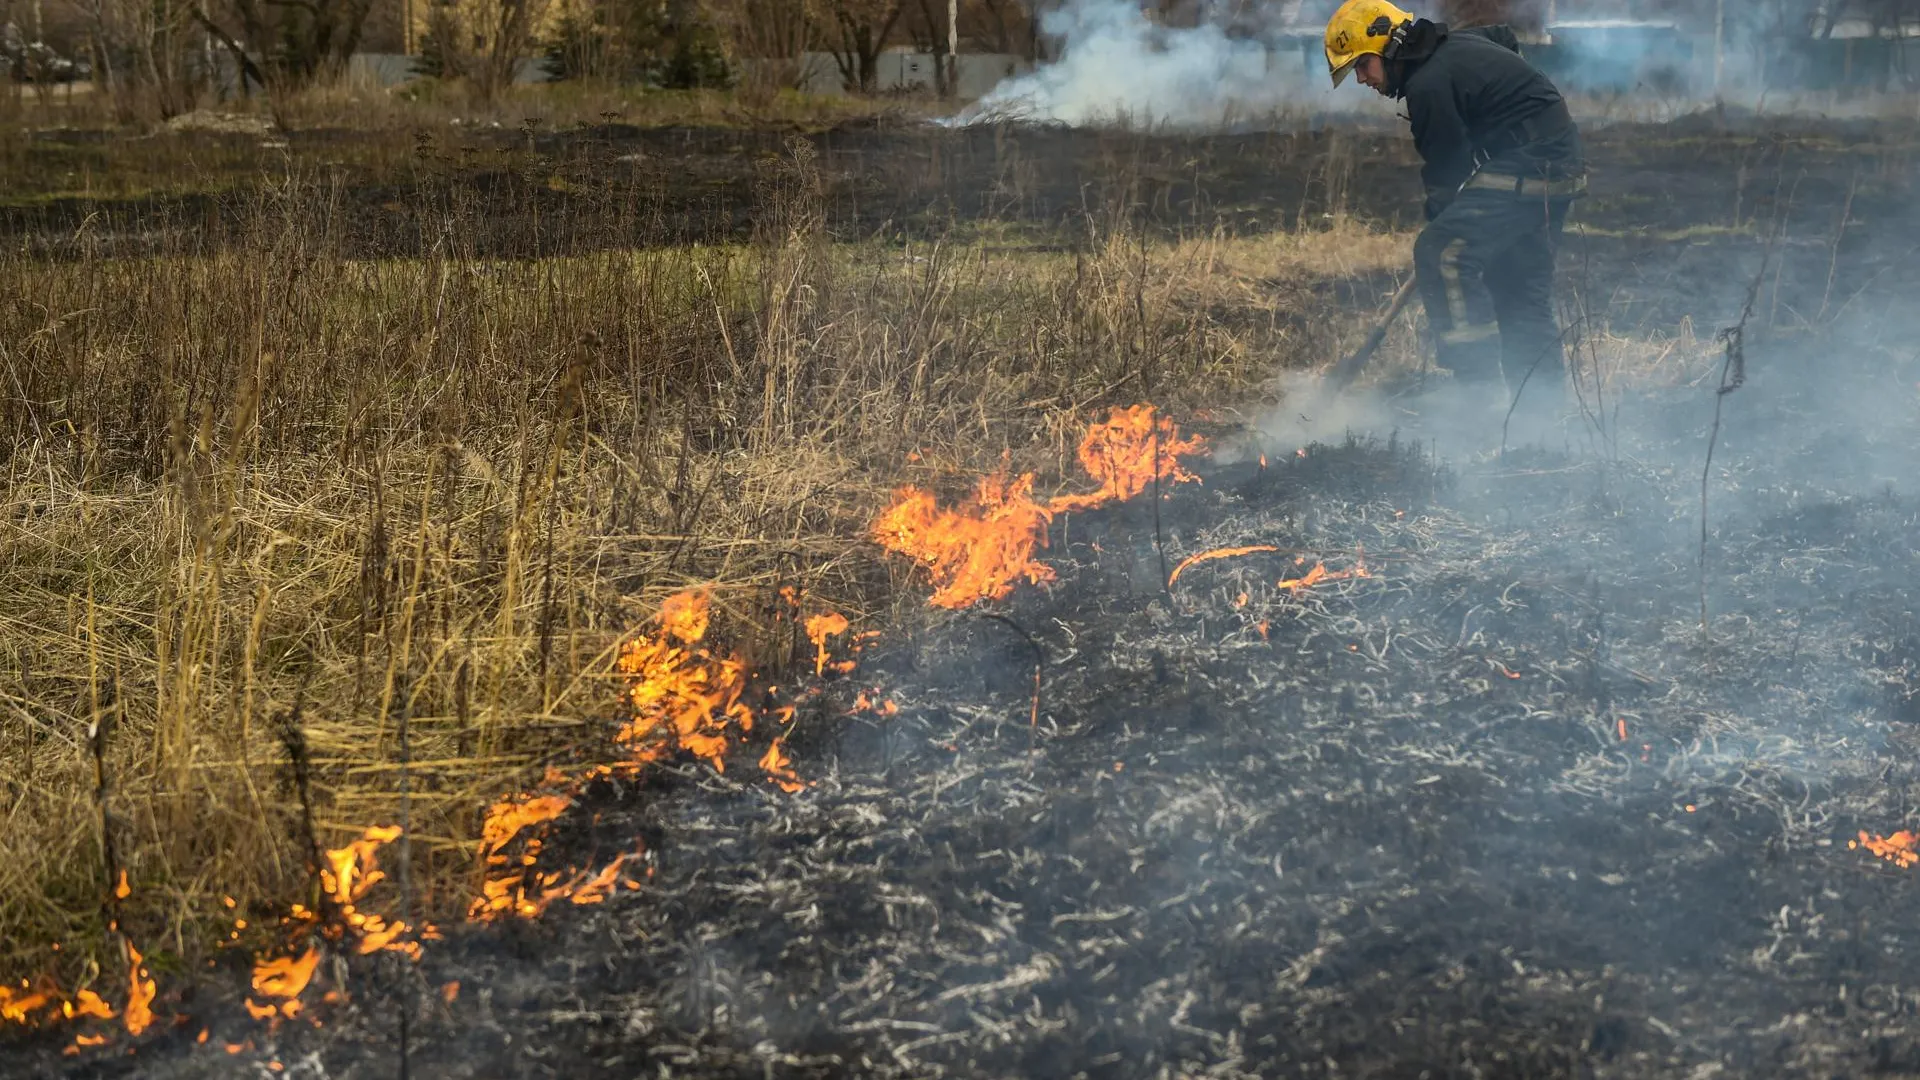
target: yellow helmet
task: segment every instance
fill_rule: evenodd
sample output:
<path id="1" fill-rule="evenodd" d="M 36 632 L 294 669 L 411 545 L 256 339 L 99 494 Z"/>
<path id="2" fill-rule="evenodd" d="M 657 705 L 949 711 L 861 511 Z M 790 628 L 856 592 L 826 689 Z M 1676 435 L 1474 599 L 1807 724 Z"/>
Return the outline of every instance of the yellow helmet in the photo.
<path id="1" fill-rule="evenodd" d="M 1395 31 L 1410 23 L 1415 16 L 1385 0 L 1346 0 L 1330 18 L 1325 33 L 1325 52 L 1333 85 L 1339 85 L 1363 55 L 1385 55 Z"/>

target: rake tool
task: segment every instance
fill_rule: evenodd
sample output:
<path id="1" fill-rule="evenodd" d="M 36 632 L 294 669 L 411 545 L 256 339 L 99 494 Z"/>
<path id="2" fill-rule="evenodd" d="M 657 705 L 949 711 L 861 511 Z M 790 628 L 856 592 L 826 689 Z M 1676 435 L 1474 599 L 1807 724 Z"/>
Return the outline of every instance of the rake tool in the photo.
<path id="1" fill-rule="evenodd" d="M 1335 392 L 1343 391 L 1366 365 L 1382 343 L 1388 331 L 1413 294 L 1416 277 L 1410 274 L 1393 296 L 1386 312 L 1373 326 L 1361 346 L 1351 354 L 1335 364 L 1326 378 Z"/>

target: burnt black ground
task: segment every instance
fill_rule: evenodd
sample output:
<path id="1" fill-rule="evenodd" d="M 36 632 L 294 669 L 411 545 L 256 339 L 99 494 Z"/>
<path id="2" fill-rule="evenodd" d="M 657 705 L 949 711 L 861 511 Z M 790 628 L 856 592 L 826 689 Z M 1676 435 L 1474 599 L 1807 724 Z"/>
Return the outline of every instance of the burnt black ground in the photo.
<path id="1" fill-rule="evenodd" d="M 432 250 L 452 217 L 467 253 L 481 257 L 532 257 L 600 248 L 736 240 L 749 236 L 759 200 L 756 183 L 766 165 L 804 143 L 818 170 L 829 226 L 842 239 L 930 237 L 979 221 L 1024 226 L 1027 240 L 1069 246 L 1086 242 L 1089 226 L 1128 220 L 1166 231 L 1245 233 L 1311 227 L 1333 212 L 1401 228 L 1418 225 L 1423 200 L 1404 126 L 1385 116 L 1370 125 L 1302 121 L 1291 128 L 1230 133 L 1126 132 L 1015 125 L 949 129 L 926 123 L 866 123 L 805 135 L 772 131 L 596 125 L 526 134 L 516 130 L 422 130 L 404 165 L 355 165 L 344 145 L 394 143 L 394 134 L 318 129 L 286 133 L 287 147 L 258 148 L 256 138 L 205 133 L 165 136 L 228 162 L 257 157 L 257 169 L 208 177 L 219 193 L 120 200 L 60 197 L 0 203 L 0 233 L 55 257 L 112 250 L 202 250 L 245 239 L 254 216 L 277 205 L 264 191 L 303 176 L 327 191 L 326 239 L 349 256 L 400 256 Z M 1917 239 L 1906 202 L 1917 141 L 1912 121 L 1839 120 L 1816 116 L 1758 116 L 1708 112 L 1660 124 L 1583 118 L 1595 192 L 1578 217 L 1636 249 L 1663 249 L 1675 230 L 1694 230 L 1688 241 L 1715 243 L 1717 232 L 1775 216 L 1798 217 L 1826 236 L 1850 191 L 1859 220 Z M 52 130 L 36 136 L 50 142 L 99 139 L 98 133 Z"/>
<path id="2" fill-rule="evenodd" d="M 1371 438 L 1207 469 L 1204 483 L 1175 488 L 1160 515 L 1167 558 L 1215 546 L 1270 542 L 1289 550 L 1195 566 L 1167 594 L 1144 501 L 1055 526 L 1057 582 L 996 607 L 1044 652 L 1040 725 L 1029 728 L 1033 648 L 1007 623 L 974 615 L 936 616 L 878 653 L 802 720 L 793 754 L 813 786 L 795 797 L 702 766 L 661 770 L 636 789 L 599 788 L 553 850 L 585 863 L 645 838 L 654 874 L 639 893 L 497 931 L 462 930 L 429 949 L 411 1052 L 419 1076 L 1907 1076 L 1920 1069 L 1920 944 L 1908 927 L 1918 876 L 1846 847 L 1856 833 L 1915 824 L 1920 505 L 1909 482 L 1882 483 L 1872 461 L 1920 460 L 1920 424 L 1891 422 L 1861 403 L 1876 391 L 1917 406 L 1914 356 L 1884 368 L 1861 362 L 1801 387 L 1797 342 L 1756 344 L 1749 384 L 1728 400 L 1709 546 L 1710 631 L 1697 624 L 1698 476 L 1710 387 L 1626 401 L 1619 456 L 1534 447 L 1437 463 L 1417 444 Z M 352 1005 L 267 1039 L 216 988 L 196 1006 L 220 1039 L 251 1036 L 261 1048 L 233 1058 L 173 1035 L 66 1076 L 249 1075 L 271 1056 L 293 1077 L 395 1076 L 392 974 L 355 961 Z M 1375 576 L 1292 594 L 1273 585 L 1303 555 L 1343 567 L 1363 545 Z M 902 710 L 890 721 L 844 713 L 861 686 L 879 686 Z M 430 991 L 451 978 L 464 988 L 449 1008 Z"/>
<path id="3" fill-rule="evenodd" d="M 1580 437 L 1493 457 L 1380 432 L 1351 444 L 1270 447 L 1271 468 L 1219 457 L 1161 507 L 1166 559 L 1217 546 L 1271 542 L 1288 551 L 1196 566 L 1167 594 L 1146 502 L 1058 524 L 1049 556 L 1061 579 L 998 606 L 1044 653 L 1040 725 L 1029 728 L 1033 649 L 1005 622 L 940 616 L 903 630 L 803 719 L 792 752 L 811 788 L 788 797 L 743 774 L 662 768 L 637 789 L 599 789 L 550 850 L 584 863 L 645 840 L 654 872 L 642 891 L 523 926 L 451 932 L 422 963 L 411 1059 L 416 1076 L 1843 1076 L 1920 1074 L 1920 943 L 1909 927 L 1917 877 L 1845 846 L 1854 833 L 1915 826 L 1920 788 L 1920 577 L 1920 367 L 1906 305 L 1915 272 L 1909 167 L 1834 142 L 1791 165 L 1752 165 L 1767 220 L 1787 220 L 1779 303 L 1760 301 L 1748 385 L 1729 397 L 1709 491 L 1709 630 L 1698 626 L 1699 475 L 1714 404 L 1711 385 L 1675 387 L 1622 402 L 1617 449 Z M 1767 232 L 1678 234 L 1731 212 L 1727 175 L 1766 138 L 1699 149 L 1622 148 L 1588 222 L 1614 222 L 1586 265 L 1570 241 L 1568 281 L 1610 299 L 1617 328 L 1694 315 L 1703 337 L 1735 320 Z M 271 1037 L 238 1013 L 239 971 L 163 1004 L 194 1019 L 133 1053 L 70 1062 L 44 1043 L 9 1049 L 10 1075 L 241 1076 L 396 1076 L 396 983 L 390 970 L 358 960 L 341 968 L 355 1002 Z M 1345 567 L 1363 544 L 1375 576 L 1293 595 L 1273 585 L 1302 556 Z M 892 720 L 845 715 L 854 691 L 871 684 L 901 706 Z M 1850 188 L 1858 227 L 1834 228 Z M 434 991 L 456 978 L 463 991 L 450 1007 Z"/>
<path id="4" fill-rule="evenodd" d="M 1416 228 L 1423 203 L 1410 141 L 1395 120 L 1372 125 L 1306 123 L 1284 130 L 1213 133 L 1124 132 L 1014 126 L 949 129 L 926 123 L 873 122 L 817 133 L 599 125 L 537 132 L 466 130 L 424 132 L 406 167 L 337 164 L 355 140 L 391 144 L 396 135 L 325 129 L 287 133 L 288 150 L 256 148 L 257 139 L 201 133 L 168 136 L 217 161 L 258 156 L 257 169 L 209 177 L 219 192 L 165 198 L 0 200 L 0 237 L 49 260 L 143 253 L 194 255 L 281 234 L 290 222 L 306 242 L 351 257 L 409 257 L 451 250 L 466 258 L 527 258 L 605 249 L 745 241 L 766 204 L 764 181 L 805 145 L 827 230 L 838 240 L 904 243 L 938 239 L 1012 249 L 1085 250 L 1124 227 L 1164 236 L 1246 235 L 1317 228 L 1342 215 L 1378 228 Z M 1920 218 L 1913 213 L 1919 132 L 1912 121 L 1745 115 L 1728 109 L 1654 124 L 1583 117 L 1592 192 L 1577 205 L 1561 268 L 1563 296 L 1583 298 L 1569 317 L 1631 335 L 1669 332 L 1689 318 L 1703 337 L 1736 318 L 1746 281 L 1772 240 L 1777 259 L 1763 298 L 1762 323 L 1780 329 L 1877 318 L 1866 302 L 1920 290 Z M 1329 278 L 1315 292 L 1324 303 L 1373 315 L 1398 283 L 1385 273 Z M 98 133 L 47 131 L 43 140 L 99 139 Z"/>

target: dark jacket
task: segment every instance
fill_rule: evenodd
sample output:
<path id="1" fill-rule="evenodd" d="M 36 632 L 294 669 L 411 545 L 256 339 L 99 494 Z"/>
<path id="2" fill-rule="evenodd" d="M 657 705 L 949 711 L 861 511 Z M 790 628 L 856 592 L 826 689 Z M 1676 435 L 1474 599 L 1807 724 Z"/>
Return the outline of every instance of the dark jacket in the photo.
<path id="1" fill-rule="evenodd" d="M 1447 205 L 1476 168 L 1476 152 L 1485 172 L 1560 178 L 1582 170 L 1578 132 L 1554 83 L 1520 55 L 1517 37 L 1504 25 L 1457 30 L 1423 19 L 1416 21 L 1388 70 L 1391 93 L 1405 101 L 1416 147 L 1425 163 L 1421 173 L 1428 193 L 1429 219 Z"/>

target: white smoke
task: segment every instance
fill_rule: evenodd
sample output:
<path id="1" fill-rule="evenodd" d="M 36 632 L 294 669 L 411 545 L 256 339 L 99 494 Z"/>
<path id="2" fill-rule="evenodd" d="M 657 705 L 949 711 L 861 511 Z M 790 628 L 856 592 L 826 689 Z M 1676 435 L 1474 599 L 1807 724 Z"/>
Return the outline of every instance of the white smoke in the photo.
<path id="1" fill-rule="evenodd" d="M 1337 443 L 1348 435 L 1387 435 L 1401 423 L 1391 404 L 1370 387 L 1354 387 L 1343 392 L 1335 390 L 1318 372 L 1293 371 L 1281 374 L 1279 381 L 1280 402 L 1255 424 L 1263 443 L 1281 451 L 1314 443 Z"/>
<path id="2" fill-rule="evenodd" d="M 1085 126 L 1118 123 L 1144 127 L 1217 128 L 1344 115 L 1385 119 L 1393 107 L 1353 84 L 1333 89 L 1316 51 L 1318 25 L 1280 26 L 1283 13 L 1300 11 L 1298 3 L 1257 6 L 1270 20 L 1244 36 L 1212 22 L 1193 27 L 1162 26 L 1144 13 L 1138 0 L 1071 0 L 1042 14 L 1041 31 L 1064 45 L 1060 59 L 1004 81 L 945 124 L 1022 120 Z M 1623 20 L 1564 20 L 1552 44 L 1525 46 L 1587 120 L 1659 120 L 1695 111 L 1717 99 L 1771 112 L 1792 112 L 1817 105 L 1821 111 L 1877 113 L 1886 103 L 1832 102 L 1830 93 L 1802 101 L 1810 71 L 1794 40 L 1806 36 L 1805 26 L 1780 16 L 1777 0 L 1759 0 L 1751 6 L 1730 5 L 1719 48 L 1710 24 Z M 1886 84 L 1893 75 L 1879 73 L 1865 80 L 1870 87 Z"/>
<path id="3" fill-rule="evenodd" d="M 1431 381 L 1389 393 L 1368 384 L 1337 390 L 1318 372 L 1284 372 L 1276 386 L 1280 401 L 1253 421 L 1262 451 L 1281 454 L 1316 443 L 1335 444 L 1350 436 L 1384 439 L 1394 435 L 1420 443 L 1446 460 L 1479 460 L 1506 447 L 1541 446 L 1558 449 L 1585 447 L 1588 440 L 1571 403 L 1543 382 L 1523 388 L 1524 408 L 1518 408 L 1504 389 L 1463 386 L 1436 372 Z"/>
<path id="4" fill-rule="evenodd" d="M 1050 121 L 1080 126 L 1122 122 L 1144 126 L 1213 127 L 1278 114 L 1307 114 L 1328 111 L 1336 100 L 1324 72 L 1311 69 L 1298 44 L 1230 36 L 1221 26 L 1167 27 L 1148 19 L 1136 0 L 1073 0 L 1042 15 L 1042 32 L 1065 42 L 1060 60 L 1004 81 L 953 121 L 961 124 L 990 119 Z"/>

